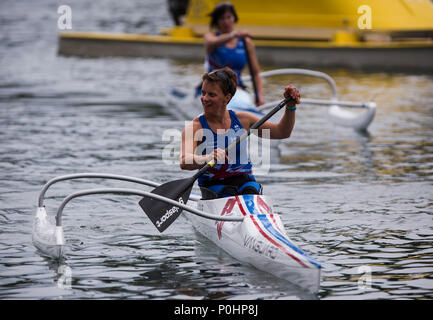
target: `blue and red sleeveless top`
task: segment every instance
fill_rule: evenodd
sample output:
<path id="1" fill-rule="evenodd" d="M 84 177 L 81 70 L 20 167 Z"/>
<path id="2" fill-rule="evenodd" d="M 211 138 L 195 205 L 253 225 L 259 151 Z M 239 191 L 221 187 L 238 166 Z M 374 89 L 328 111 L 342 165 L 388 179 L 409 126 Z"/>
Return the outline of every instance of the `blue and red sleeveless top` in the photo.
<path id="1" fill-rule="evenodd" d="M 208 72 L 225 67 L 229 67 L 231 69 L 236 73 L 238 80 L 238 85 L 242 87 L 244 86 L 241 77 L 241 73 L 247 62 L 246 53 L 243 41 L 240 39 L 238 39 L 236 48 L 229 48 L 225 46 L 220 46 L 215 49 L 211 54 L 207 55 L 206 60 L 206 67 Z M 216 34 L 217 35 L 221 34 L 218 31 Z"/>
<path id="2" fill-rule="evenodd" d="M 237 145 L 236 149 L 232 149 L 228 154 L 229 160 L 224 163 L 217 163 L 205 173 L 198 178 L 198 183 L 200 187 L 210 180 L 214 181 L 221 180 L 237 175 L 248 174 L 252 174 L 252 165 L 247 150 L 247 141 L 246 139 Z M 246 132 L 234 111 L 229 110 L 231 121 L 231 125 L 229 130 L 222 134 L 217 134 L 210 128 L 204 115 L 202 113 L 198 118 L 203 130 L 203 137 L 202 142 L 196 147 L 196 154 L 201 154 L 203 155 L 212 153 L 217 148 L 224 149 L 237 140 L 235 139 Z"/>

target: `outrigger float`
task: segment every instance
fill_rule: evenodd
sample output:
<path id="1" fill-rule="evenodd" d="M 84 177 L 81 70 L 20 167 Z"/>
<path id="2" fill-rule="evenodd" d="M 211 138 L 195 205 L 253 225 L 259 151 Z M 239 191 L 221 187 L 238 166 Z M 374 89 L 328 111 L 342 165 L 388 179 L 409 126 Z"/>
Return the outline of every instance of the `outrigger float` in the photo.
<path id="1" fill-rule="evenodd" d="M 46 193 L 51 186 L 61 181 L 77 179 L 103 179 L 127 181 L 143 186 L 157 187 L 161 185 L 153 181 L 126 176 L 110 174 L 92 173 L 81 173 L 56 177 L 47 182 L 40 192 L 36 214 L 34 219 L 32 237 L 34 245 L 46 256 L 59 259 L 63 256 L 66 243 L 63 230 L 62 218 L 65 207 L 71 200 L 80 197 L 97 194 L 113 194 L 132 195 L 146 197 L 167 203 L 187 212 L 187 218 L 198 232 L 202 234 L 239 261 L 243 262 L 288 281 L 312 293 L 317 293 L 320 287 L 321 265 L 297 246 L 287 235 L 283 224 L 278 214 L 274 213 L 269 197 L 261 195 L 246 195 L 208 200 L 202 200 L 199 195 L 193 194 L 189 197 L 194 206 L 187 205 L 156 194 L 139 189 L 113 188 L 87 189 L 75 192 L 64 198 L 57 211 L 55 219 L 55 225 L 50 221 L 44 202 Z"/>
<path id="2" fill-rule="evenodd" d="M 412 1 L 408 0 L 377 0 L 314 0 L 300 2 L 296 0 L 279 0 L 265 3 L 258 0 L 232 0 L 240 19 L 236 29 L 248 30 L 253 36 L 259 62 L 263 65 L 314 67 L 318 68 L 329 67 L 369 68 L 376 70 L 414 70 L 424 72 L 433 72 L 433 2 L 429 0 Z M 209 19 L 208 15 L 219 1 L 209 0 L 190 0 L 186 11 L 185 19 L 176 19 L 179 25 L 161 30 L 159 34 L 133 34 L 102 32 L 89 32 L 67 31 L 59 34 L 58 54 L 94 57 L 107 56 L 152 57 L 177 59 L 191 61 L 204 61 L 203 35 L 209 31 Z M 180 2 L 174 0 L 168 2 Z"/>

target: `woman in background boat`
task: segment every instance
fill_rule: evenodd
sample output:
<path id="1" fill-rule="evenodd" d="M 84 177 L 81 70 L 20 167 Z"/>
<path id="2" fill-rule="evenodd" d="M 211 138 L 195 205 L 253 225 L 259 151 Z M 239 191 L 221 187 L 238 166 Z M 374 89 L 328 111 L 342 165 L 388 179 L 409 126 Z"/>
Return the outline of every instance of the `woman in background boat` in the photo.
<path id="1" fill-rule="evenodd" d="M 235 31 L 235 27 L 238 17 L 233 5 L 229 2 L 223 2 L 218 4 L 210 14 L 211 19 L 210 28 L 216 31 L 205 35 L 204 40 L 206 52 L 206 68 L 207 72 L 225 67 L 231 68 L 237 75 L 238 86 L 245 89 L 245 86 L 242 80 L 241 75 L 243 69 L 247 63 L 247 56 L 245 50 L 248 50 L 250 60 L 252 68 L 252 74 L 256 83 L 257 89 L 258 101 L 257 106 L 264 104 L 262 85 L 259 66 L 253 42 L 251 41 L 250 34 L 246 31 Z M 247 48 L 243 47 L 245 42 Z"/>
<path id="2" fill-rule="evenodd" d="M 246 140 L 237 145 L 234 158 L 231 151 L 227 156 L 225 148 L 261 118 L 249 112 L 234 111 L 227 109 L 227 105 L 237 90 L 237 76 L 229 67 L 203 74 L 202 80 L 201 101 L 204 112 L 186 126 L 182 134 L 182 142 L 180 166 L 184 170 L 193 170 L 201 168 L 212 159 L 217 163 L 197 180 L 205 199 L 230 196 L 242 194 L 262 194 L 261 185 L 256 180 L 252 173 L 252 165 L 248 155 Z M 286 111 L 278 123 L 267 121 L 259 128 L 258 135 L 263 137 L 265 130 L 269 130 L 267 136 L 272 139 L 283 139 L 289 137 L 294 127 L 296 104 L 300 104 L 300 95 L 297 89 L 290 85 L 284 89 L 284 97 L 293 97 L 286 107 Z"/>

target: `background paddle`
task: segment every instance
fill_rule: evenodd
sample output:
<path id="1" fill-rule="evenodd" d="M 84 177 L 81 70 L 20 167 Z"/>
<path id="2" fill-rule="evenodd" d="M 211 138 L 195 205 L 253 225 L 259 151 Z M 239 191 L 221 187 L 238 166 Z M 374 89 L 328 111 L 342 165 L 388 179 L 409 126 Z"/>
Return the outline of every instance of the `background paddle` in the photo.
<path id="1" fill-rule="evenodd" d="M 179 207 L 147 197 L 143 197 L 139 202 L 139 204 L 145 213 L 160 232 L 162 232 L 170 226 L 175 221 L 182 211 Z M 193 185 L 197 179 L 215 164 L 214 160 L 213 159 L 190 178 L 186 178 L 172 181 L 162 184 L 151 192 L 177 201 L 181 203 L 186 204 L 189 199 Z M 228 146 L 225 150 L 227 154 L 241 142 L 247 138 L 253 129 L 257 129 L 270 118 L 289 102 L 292 98 L 290 97 L 283 100 L 274 108 L 253 125 L 243 134 L 237 138 L 235 142 Z"/>
<path id="2" fill-rule="evenodd" d="M 259 101 L 258 91 L 257 89 L 257 85 L 253 72 L 252 64 L 250 56 L 247 45 L 244 37 L 243 39 L 242 39 L 246 54 L 247 62 L 250 73 L 252 83 L 254 92 L 256 105 L 258 105 Z"/>

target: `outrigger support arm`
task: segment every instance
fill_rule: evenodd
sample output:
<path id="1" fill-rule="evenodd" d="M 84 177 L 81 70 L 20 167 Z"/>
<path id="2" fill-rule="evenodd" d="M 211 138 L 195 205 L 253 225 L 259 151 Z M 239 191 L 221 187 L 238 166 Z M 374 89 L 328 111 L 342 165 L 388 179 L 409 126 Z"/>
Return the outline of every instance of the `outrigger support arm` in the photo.
<path id="1" fill-rule="evenodd" d="M 347 107 L 360 108 L 376 108 L 376 103 L 372 102 L 358 102 L 342 101 L 338 101 L 337 96 L 337 87 L 335 82 L 330 76 L 325 73 L 306 69 L 290 68 L 286 68 L 282 69 L 279 69 L 262 72 L 259 74 L 262 78 L 274 76 L 279 75 L 285 75 L 289 74 L 294 75 L 301 75 L 310 76 L 323 79 L 328 83 L 331 89 L 332 93 L 331 100 L 308 99 L 304 98 L 301 99 L 301 104 L 318 105 L 326 105 L 331 106 L 335 105 Z M 257 108 L 259 110 L 264 110 L 274 106 L 278 101 L 272 101 L 274 102 L 267 103 Z M 243 79 L 247 80 L 251 80 L 251 76 L 247 76 Z"/>
<path id="2" fill-rule="evenodd" d="M 262 72 L 259 74 L 263 78 L 278 75 L 284 75 L 288 74 L 303 75 L 310 76 L 323 79 L 327 81 L 331 88 L 332 92 L 332 98 L 335 99 L 337 98 L 337 87 L 335 82 L 330 76 L 325 73 L 306 69 L 292 68 L 282 68 L 284 69 L 279 69 Z M 251 80 L 251 76 L 247 76 L 243 79 L 247 81 Z"/>
<path id="3" fill-rule="evenodd" d="M 300 104 L 315 105 L 336 106 L 334 105 L 353 108 L 376 108 L 376 103 L 374 102 L 356 102 L 348 101 L 330 100 L 314 99 L 302 98 Z M 262 105 L 258 107 L 257 106 L 257 110 L 264 110 L 268 109 L 273 106 L 274 106 L 277 101 L 273 101 Z"/>
<path id="4" fill-rule="evenodd" d="M 186 205 L 162 196 L 153 193 L 135 189 L 113 188 L 103 188 L 99 189 L 89 189 L 76 192 L 66 197 L 62 202 L 58 209 L 56 216 L 56 226 L 61 226 L 62 220 L 62 216 L 63 210 L 67 203 L 73 199 L 79 197 L 96 194 L 114 194 L 137 195 L 142 197 L 146 197 L 165 202 L 169 204 L 190 212 L 204 218 L 215 220 L 224 221 L 239 222 L 243 221 L 243 217 L 218 216 L 204 212 Z"/>
<path id="5" fill-rule="evenodd" d="M 56 177 L 50 180 L 45 184 L 40 193 L 38 203 L 38 207 L 43 207 L 44 203 L 44 198 L 47 191 L 50 186 L 56 183 L 61 181 L 77 179 L 86 178 L 99 178 L 124 181 L 136 183 L 153 187 L 156 187 L 160 185 L 159 183 L 152 181 L 133 177 L 113 174 L 97 173 L 80 173 L 76 174 L 70 174 Z M 192 200 L 198 200 L 198 198 L 194 198 L 192 195 Z"/>

